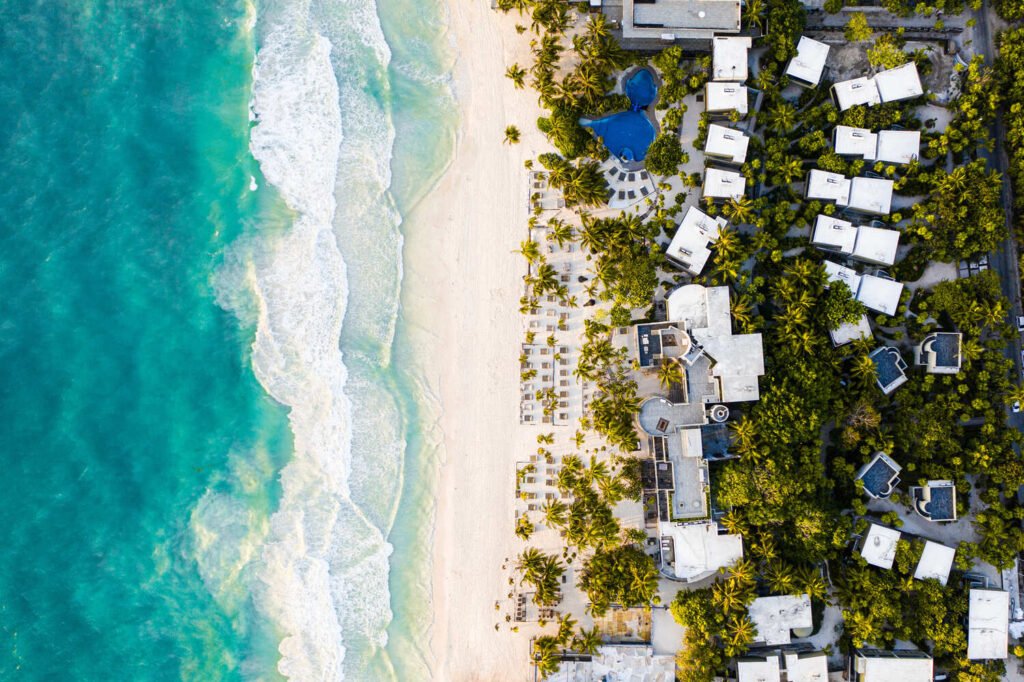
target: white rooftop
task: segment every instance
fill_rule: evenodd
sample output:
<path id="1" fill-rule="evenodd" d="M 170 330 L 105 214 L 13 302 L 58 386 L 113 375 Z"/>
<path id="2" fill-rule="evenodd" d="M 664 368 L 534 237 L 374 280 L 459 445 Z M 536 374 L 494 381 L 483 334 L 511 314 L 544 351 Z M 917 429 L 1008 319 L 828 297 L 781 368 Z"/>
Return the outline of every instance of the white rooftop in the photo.
<path id="1" fill-rule="evenodd" d="M 738 172 L 730 171 L 714 168 L 707 168 L 705 174 L 703 193 L 704 197 L 719 199 L 734 199 L 739 200 L 746 193 L 746 181 L 743 175 Z"/>
<path id="2" fill-rule="evenodd" d="M 824 652 L 817 652 L 800 654 L 796 652 L 785 652 L 784 657 L 788 682 L 826 682 L 828 678 L 828 659 Z"/>
<path id="3" fill-rule="evenodd" d="M 902 164 L 908 164 L 914 159 L 919 158 L 921 131 L 883 130 L 878 133 L 877 152 L 877 160 L 889 163 Z"/>
<path id="4" fill-rule="evenodd" d="M 748 78 L 748 53 L 753 41 L 750 37 L 723 37 L 715 36 L 712 45 L 713 80 L 743 82 Z"/>
<path id="5" fill-rule="evenodd" d="M 987 589 L 971 589 L 969 597 L 968 636 L 968 659 L 974 660 L 993 659 L 1003 659 L 1007 658 L 1009 609 L 1009 593 L 1001 590 Z"/>
<path id="6" fill-rule="evenodd" d="M 890 213 L 894 182 L 890 179 L 862 177 L 854 177 L 851 183 L 848 198 L 848 207 L 862 212 L 880 215 L 886 215 Z"/>
<path id="7" fill-rule="evenodd" d="M 705 150 L 705 155 L 719 157 L 736 164 L 742 164 L 745 160 L 750 138 L 742 132 L 717 124 L 710 124 L 708 128 Z"/>
<path id="8" fill-rule="evenodd" d="M 723 217 L 712 218 L 697 208 L 689 207 L 666 252 L 667 256 L 694 275 L 699 275 L 704 268 L 710 255 L 709 244 L 716 242 L 720 230 L 728 224 Z"/>
<path id="9" fill-rule="evenodd" d="M 879 91 L 874 81 L 866 76 L 835 83 L 832 89 L 840 110 L 844 111 L 855 105 L 863 105 L 872 106 L 880 103 Z"/>
<path id="10" fill-rule="evenodd" d="M 942 585 L 946 585 L 955 558 L 955 549 L 932 541 L 927 540 L 913 577 L 920 580 L 931 579 L 937 579 Z"/>
<path id="11" fill-rule="evenodd" d="M 823 263 L 828 283 L 829 282 L 841 281 L 847 284 L 852 294 L 856 297 L 860 287 L 862 276 L 852 269 L 838 264 L 832 261 L 827 260 Z"/>
<path id="12" fill-rule="evenodd" d="M 661 527 L 661 534 L 671 536 L 674 543 L 674 572 L 677 578 L 684 580 L 690 580 L 712 574 L 722 568 L 727 568 L 743 558 L 742 536 L 730 534 L 720 534 L 716 522 L 707 523 L 682 525 L 663 523 Z"/>
<path id="13" fill-rule="evenodd" d="M 908 99 L 920 96 L 924 93 L 916 65 L 912 60 L 904 65 L 877 73 L 874 77 L 879 99 L 883 102 L 890 102 Z"/>
<path id="14" fill-rule="evenodd" d="M 834 330 L 830 330 L 830 334 L 833 344 L 838 347 L 862 338 L 868 339 L 872 338 L 872 335 L 869 321 L 866 315 L 861 315 L 857 322 L 853 323 L 842 323 L 839 327 Z"/>
<path id="15" fill-rule="evenodd" d="M 856 231 L 856 242 L 851 254 L 853 258 L 878 265 L 890 265 L 894 264 L 898 248 L 900 233 L 896 230 L 866 226 L 859 226 Z"/>
<path id="16" fill-rule="evenodd" d="M 801 628 L 813 628 L 811 605 L 809 596 L 805 594 L 798 596 L 787 595 L 756 598 L 750 605 L 748 614 L 757 631 L 754 641 L 769 646 L 773 646 L 789 644 L 791 640 L 791 630 Z"/>
<path id="17" fill-rule="evenodd" d="M 607 645 L 599 647 L 596 654 L 588 661 L 563 661 L 558 672 L 548 677 L 549 682 L 602 682 L 619 679 L 623 682 L 675 682 L 675 657 L 671 655 L 654 655 L 653 647 L 645 645 Z"/>
<path id="18" fill-rule="evenodd" d="M 891 569 L 895 558 L 896 550 L 901 533 L 897 530 L 875 524 L 871 524 L 870 528 L 861 548 L 861 554 L 870 565 L 886 569 Z"/>
<path id="19" fill-rule="evenodd" d="M 818 169 L 812 169 L 808 175 L 806 185 L 806 198 L 833 201 L 842 206 L 846 205 L 848 201 L 851 187 L 851 181 L 841 174 L 829 172 Z"/>
<path id="20" fill-rule="evenodd" d="M 858 156 L 866 160 L 874 160 L 878 145 L 878 135 L 867 129 L 838 125 L 834 130 L 833 137 L 835 153 L 848 156 Z"/>
<path id="21" fill-rule="evenodd" d="M 896 314 L 903 288 L 903 284 L 892 280 L 872 275 L 862 275 L 856 296 L 857 300 L 870 309 L 891 316 Z"/>
<path id="22" fill-rule="evenodd" d="M 780 659 L 776 652 L 763 657 L 750 657 L 738 659 L 736 663 L 737 669 L 737 682 L 781 682 Z"/>
<path id="23" fill-rule="evenodd" d="M 819 84 L 826 62 L 830 47 L 824 43 L 802 36 L 797 47 L 797 55 L 789 62 L 785 73 L 794 78 L 814 86 Z"/>
<path id="24" fill-rule="evenodd" d="M 729 82 L 709 81 L 705 87 L 705 109 L 710 112 L 726 112 L 734 110 L 745 116 L 748 112 L 748 92 L 746 86 Z"/>
<path id="25" fill-rule="evenodd" d="M 858 679 L 864 682 L 933 682 L 933 658 L 915 651 L 878 652 L 883 655 L 871 656 L 857 656 L 855 660 L 855 670 L 859 675 Z"/>
<path id="26" fill-rule="evenodd" d="M 853 253 L 857 237 L 858 229 L 848 221 L 831 216 L 819 214 L 816 218 L 811 240 L 813 245 L 835 250 L 845 254 Z"/>

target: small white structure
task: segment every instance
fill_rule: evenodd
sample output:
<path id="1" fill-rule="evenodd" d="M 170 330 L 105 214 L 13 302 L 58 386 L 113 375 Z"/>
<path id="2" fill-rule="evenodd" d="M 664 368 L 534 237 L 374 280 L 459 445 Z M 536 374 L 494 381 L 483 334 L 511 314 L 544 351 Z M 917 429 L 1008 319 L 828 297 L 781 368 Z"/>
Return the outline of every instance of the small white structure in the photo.
<path id="1" fill-rule="evenodd" d="M 713 199 L 733 199 L 737 201 L 746 194 L 746 180 L 742 173 L 714 168 L 706 168 L 702 197 Z"/>
<path id="2" fill-rule="evenodd" d="M 836 154 L 843 156 L 855 156 L 867 160 L 874 160 L 878 149 L 878 135 L 867 129 L 853 127 L 842 125 L 837 125 L 834 130 L 833 135 L 834 150 Z"/>
<path id="3" fill-rule="evenodd" d="M 813 87 L 819 84 L 823 73 L 830 47 L 826 44 L 801 35 L 797 48 L 797 54 L 788 64 L 785 73 L 799 84 Z"/>
<path id="4" fill-rule="evenodd" d="M 818 169 L 813 169 L 809 172 L 806 183 L 805 193 L 806 199 L 832 201 L 844 207 L 848 203 L 851 186 L 851 181 L 841 174 L 829 172 Z"/>
<path id="5" fill-rule="evenodd" d="M 712 68 L 713 80 L 721 81 L 744 82 L 748 77 L 748 54 L 753 40 L 749 37 L 726 37 L 714 36 L 712 43 Z"/>
<path id="6" fill-rule="evenodd" d="M 899 241 L 900 233 L 894 230 L 861 225 L 857 228 L 855 244 L 850 255 L 854 258 L 869 263 L 880 265 L 893 265 L 896 258 Z"/>
<path id="7" fill-rule="evenodd" d="M 895 558 L 897 546 L 901 533 L 897 530 L 875 524 L 871 524 L 869 531 L 864 539 L 860 552 L 868 564 L 888 570 L 892 568 Z"/>
<path id="8" fill-rule="evenodd" d="M 748 93 L 746 86 L 731 82 L 709 81 L 705 87 L 705 110 L 710 114 L 726 114 L 732 111 L 736 111 L 742 116 L 746 116 L 749 110 Z"/>
<path id="9" fill-rule="evenodd" d="M 909 99 L 923 95 L 923 89 L 915 62 L 910 61 L 903 65 L 877 73 L 874 77 L 874 81 L 877 88 L 879 98 L 881 102 L 891 102 Z"/>
<path id="10" fill-rule="evenodd" d="M 784 652 L 785 667 L 788 682 L 828 682 L 828 659 L 824 652 L 817 651 L 815 652 Z"/>
<path id="11" fill-rule="evenodd" d="M 748 656 L 736 660 L 737 676 L 737 682 L 781 682 L 780 658 L 777 652 L 763 656 Z"/>
<path id="12" fill-rule="evenodd" d="M 754 642 L 770 646 L 785 645 L 791 643 L 792 629 L 813 628 L 811 604 L 808 594 L 798 596 L 787 595 L 756 598 L 750 605 L 748 614 L 757 631 Z"/>
<path id="13" fill-rule="evenodd" d="M 897 164 L 908 164 L 913 160 L 919 158 L 921 131 L 884 130 L 877 133 L 877 149 L 875 157 L 878 161 Z"/>
<path id="14" fill-rule="evenodd" d="M 861 177 L 854 177 L 851 182 L 847 205 L 850 209 L 865 213 L 877 215 L 886 215 L 890 214 L 894 182 L 892 179 Z"/>
<path id="15" fill-rule="evenodd" d="M 862 276 L 852 269 L 829 260 L 825 260 L 823 263 L 826 275 L 826 279 L 828 283 L 839 281 L 844 282 L 849 288 L 854 297 L 856 298 L 862 281 Z"/>
<path id="16" fill-rule="evenodd" d="M 675 682 L 675 657 L 671 655 L 656 655 L 652 647 L 647 645 L 606 645 L 598 648 L 597 653 L 588 660 L 571 660 L 563 661 L 558 672 L 546 678 L 554 682 L 603 682 L 607 680 L 628 680 L 632 682 Z"/>
<path id="17" fill-rule="evenodd" d="M 840 110 L 845 111 L 853 106 L 860 105 L 872 106 L 881 103 L 878 89 L 873 79 L 866 77 L 859 77 L 849 80 L 835 83 L 832 87 L 833 96 Z"/>
<path id="18" fill-rule="evenodd" d="M 955 556 L 955 549 L 929 540 L 926 543 L 913 577 L 919 580 L 934 579 L 939 581 L 941 585 L 946 586 Z"/>
<path id="19" fill-rule="evenodd" d="M 816 218 L 811 240 L 812 245 L 844 254 L 849 254 L 853 253 L 858 237 L 858 228 L 853 226 L 851 222 L 823 214 L 819 214 Z"/>
<path id="20" fill-rule="evenodd" d="M 843 323 L 835 329 L 829 331 L 833 346 L 838 347 L 859 339 L 872 339 L 872 334 L 870 324 L 866 315 L 861 315 L 857 322 L 853 323 Z"/>
<path id="21" fill-rule="evenodd" d="M 855 298 L 868 308 L 889 316 L 895 316 L 897 312 L 904 285 L 893 280 L 873 275 L 866 274 L 860 277 L 860 285 Z"/>
<path id="22" fill-rule="evenodd" d="M 915 649 L 889 651 L 869 649 L 858 649 L 854 657 L 853 666 L 855 675 L 854 679 L 858 682 L 933 682 L 933 659 L 926 653 Z"/>
<path id="23" fill-rule="evenodd" d="M 717 524 L 713 522 L 693 524 L 661 523 L 661 534 L 672 538 L 674 558 L 672 569 L 676 578 L 686 581 L 693 581 L 712 575 L 720 569 L 731 566 L 743 558 L 742 535 L 722 534 Z"/>
<path id="24" fill-rule="evenodd" d="M 710 255 L 709 245 L 717 240 L 720 230 L 728 225 L 723 217 L 712 218 L 692 205 L 687 211 L 666 252 L 667 259 L 683 268 L 692 275 L 699 275 L 704 268 Z"/>
<path id="25" fill-rule="evenodd" d="M 970 590 L 969 597 L 968 632 L 968 660 L 1007 659 L 1009 608 L 1009 593 L 1001 590 L 975 588 Z"/>
<path id="26" fill-rule="evenodd" d="M 705 150 L 705 155 L 729 163 L 738 165 L 744 163 L 749 145 L 749 137 L 741 132 L 718 124 L 710 124 L 708 128 Z"/>

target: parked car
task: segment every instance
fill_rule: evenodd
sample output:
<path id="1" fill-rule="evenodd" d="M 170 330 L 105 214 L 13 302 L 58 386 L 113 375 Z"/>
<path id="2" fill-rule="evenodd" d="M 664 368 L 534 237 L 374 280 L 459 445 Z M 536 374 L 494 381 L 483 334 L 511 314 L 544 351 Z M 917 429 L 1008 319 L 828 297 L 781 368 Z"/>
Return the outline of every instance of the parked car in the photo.
<path id="1" fill-rule="evenodd" d="M 1020 413 L 1021 409 L 1021 406 L 1020 401 L 1014 401 L 1011 408 L 1013 413 Z"/>
<path id="2" fill-rule="evenodd" d="M 1016 324 L 1018 332 L 1024 332 L 1024 316 L 1018 316 L 1016 319 Z"/>

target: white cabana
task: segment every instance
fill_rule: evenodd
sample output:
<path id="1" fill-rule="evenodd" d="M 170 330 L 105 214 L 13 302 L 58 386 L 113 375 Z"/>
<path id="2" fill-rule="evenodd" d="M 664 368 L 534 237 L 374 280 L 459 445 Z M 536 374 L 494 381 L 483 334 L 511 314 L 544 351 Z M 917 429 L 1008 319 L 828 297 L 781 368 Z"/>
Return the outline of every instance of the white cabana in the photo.
<path id="1" fill-rule="evenodd" d="M 914 159 L 919 159 L 921 131 L 908 131 L 886 130 L 878 132 L 877 150 L 876 157 L 878 161 L 899 164 L 908 164 Z"/>
<path id="2" fill-rule="evenodd" d="M 705 108 L 708 113 L 727 113 L 734 110 L 744 117 L 748 112 L 748 90 L 745 86 L 730 82 L 709 81 L 705 87 Z"/>
<path id="3" fill-rule="evenodd" d="M 703 189 L 704 198 L 721 199 L 733 199 L 738 200 L 746 194 L 746 178 L 738 172 L 714 168 L 707 168 L 705 174 Z"/>
<path id="4" fill-rule="evenodd" d="M 973 660 L 1007 659 L 1009 608 L 1009 593 L 1001 590 L 987 589 L 971 589 L 969 596 L 968 635 L 968 659 Z"/>
<path id="5" fill-rule="evenodd" d="M 938 580 L 942 585 L 946 585 L 955 557 L 955 549 L 932 541 L 927 541 L 915 571 L 914 578 L 919 580 L 932 579 Z"/>
<path id="6" fill-rule="evenodd" d="M 867 129 L 839 125 L 834 128 L 833 137 L 835 153 L 844 156 L 856 156 L 868 160 L 874 160 L 876 155 L 878 143 L 878 135 Z"/>
<path id="7" fill-rule="evenodd" d="M 851 180 L 847 206 L 851 209 L 866 213 L 878 215 L 888 215 L 891 210 L 891 204 L 894 184 L 892 180 L 881 178 L 856 177 Z"/>
<path id="8" fill-rule="evenodd" d="M 910 61 L 903 65 L 877 73 L 874 77 L 879 99 L 883 102 L 891 102 L 909 99 L 923 95 L 923 89 L 915 62 Z"/>
<path id="9" fill-rule="evenodd" d="M 712 42 L 712 65 L 713 81 L 723 81 L 744 82 L 748 77 L 748 54 L 753 40 L 749 37 L 725 37 L 715 36 Z"/>
<path id="10" fill-rule="evenodd" d="M 864 539 L 861 554 L 868 564 L 885 569 L 891 569 L 895 559 L 897 544 L 902 534 L 897 530 L 875 524 L 871 524 L 868 534 Z"/>
<path id="11" fill-rule="evenodd" d="M 705 149 L 705 155 L 734 164 L 742 164 L 745 160 L 750 138 L 740 131 L 724 126 L 711 123 L 708 127 Z"/>
<path id="12" fill-rule="evenodd" d="M 790 60 L 785 73 L 793 79 L 802 84 L 810 86 L 817 86 L 820 82 L 830 48 L 826 44 L 801 35 L 797 48 L 797 55 Z"/>
<path id="13" fill-rule="evenodd" d="M 896 230 L 866 226 L 859 226 L 856 230 L 856 236 L 855 245 L 851 254 L 853 258 L 866 262 L 881 265 L 893 265 L 897 254 L 900 233 Z"/>
<path id="14" fill-rule="evenodd" d="M 881 103 L 879 92 L 873 79 L 866 77 L 860 77 L 835 83 L 831 89 L 840 111 L 844 111 L 856 105 L 872 106 Z"/>
<path id="15" fill-rule="evenodd" d="M 816 218 L 811 240 L 812 244 L 818 247 L 839 252 L 845 254 L 853 253 L 857 238 L 858 227 L 853 226 L 851 222 L 823 214 L 819 214 Z"/>
<path id="16" fill-rule="evenodd" d="M 836 202 L 839 206 L 844 206 L 848 203 L 851 186 L 850 180 L 841 174 L 829 172 L 818 169 L 813 169 L 809 172 L 806 183 L 805 194 L 806 199 L 816 199 Z"/>

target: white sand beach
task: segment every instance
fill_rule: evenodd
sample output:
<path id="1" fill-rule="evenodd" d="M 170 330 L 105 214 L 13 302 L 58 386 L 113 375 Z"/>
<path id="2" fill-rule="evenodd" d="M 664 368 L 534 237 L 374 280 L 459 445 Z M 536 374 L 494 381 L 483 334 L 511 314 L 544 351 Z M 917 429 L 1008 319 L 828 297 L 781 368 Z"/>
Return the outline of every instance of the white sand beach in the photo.
<path id="1" fill-rule="evenodd" d="M 513 633 L 493 604 L 509 592 L 508 573 L 501 568 L 507 557 L 510 565 L 522 544 L 513 536 L 514 454 L 535 447 L 535 434 L 518 425 L 518 346 L 522 333 L 518 304 L 524 261 L 515 251 L 526 233 L 528 177 L 523 161 L 541 151 L 545 141 L 534 125 L 540 110 L 529 90 L 515 90 L 503 73 L 508 63 L 530 64 L 529 35 L 515 35 L 516 16 L 493 12 L 486 0 L 462 0 L 450 2 L 450 29 L 457 60 L 453 82 L 461 116 L 455 159 L 435 189 L 413 212 L 406 247 L 406 309 L 415 326 L 413 334 L 429 364 L 423 371 L 442 401 L 445 450 L 441 467 L 433 553 L 433 623 L 431 645 L 435 680 L 531 680 L 527 636 Z M 522 132 L 522 143 L 511 147 L 502 143 L 505 126 L 515 123 Z"/>

